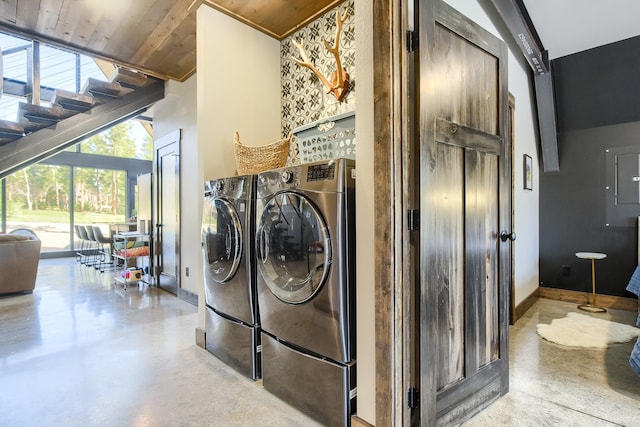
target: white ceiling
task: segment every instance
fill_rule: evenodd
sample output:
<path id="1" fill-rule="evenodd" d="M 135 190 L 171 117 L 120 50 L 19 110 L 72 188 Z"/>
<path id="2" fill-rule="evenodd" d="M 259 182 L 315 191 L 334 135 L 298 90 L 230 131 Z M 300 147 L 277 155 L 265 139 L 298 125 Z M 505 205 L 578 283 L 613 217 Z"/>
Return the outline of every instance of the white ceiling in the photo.
<path id="1" fill-rule="evenodd" d="M 640 1 L 636 0 L 523 0 L 528 12 L 545 48 L 549 53 L 549 58 L 553 59 L 589 49 L 640 35 Z"/>

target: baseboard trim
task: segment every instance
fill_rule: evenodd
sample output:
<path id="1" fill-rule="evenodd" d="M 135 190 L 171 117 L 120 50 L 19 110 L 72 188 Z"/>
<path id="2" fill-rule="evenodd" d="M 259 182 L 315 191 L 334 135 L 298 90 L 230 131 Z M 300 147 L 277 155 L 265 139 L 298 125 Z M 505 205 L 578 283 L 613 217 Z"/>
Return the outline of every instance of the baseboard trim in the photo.
<path id="1" fill-rule="evenodd" d="M 512 323 L 510 324 L 515 324 L 534 304 L 538 300 L 540 296 L 540 288 L 538 288 L 516 306 L 515 310 L 512 317 Z"/>
<path id="2" fill-rule="evenodd" d="M 198 306 L 198 295 L 194 293 L 188 291 L 181 288 L 179 288 L 178 291 L 178 298 L 187 302 L 193 305 Z"/>
<path id="3" fill-rule="evenodd" d="M 206 334 L 204 329 L 200 328 L 196 328 L 195 331 L 195 337 L 196 345 L 202 348 L 206 348 Z"/>
<path id="4" fill-rule="evenodd" d="M 585 304 L 589 302 L 590 297 L 589 293 L 570 290 L 559 289 L 546 287 L 539 287 L 539 296 L 543 298 L 568 302 L 579 304 Z M 603 307 L 636 312 L 639 309 L 638 300 L 634 298 L 630 298 L 606 295 L 596 294 L 597 304 Z"/>
<path id="5" fill-rule="evenodd" d="M 355 415 L 354 414 L 351 418 L 351 426 L 354 427 L 373 427 L 375 426 L 371 424 Z"/>

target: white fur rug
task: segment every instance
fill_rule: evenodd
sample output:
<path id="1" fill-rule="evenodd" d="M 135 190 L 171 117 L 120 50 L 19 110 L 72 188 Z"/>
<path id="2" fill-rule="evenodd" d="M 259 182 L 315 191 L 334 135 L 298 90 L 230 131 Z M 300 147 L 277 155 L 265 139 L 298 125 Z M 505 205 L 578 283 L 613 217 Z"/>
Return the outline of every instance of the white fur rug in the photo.
<path id="1" fill-rule="evenodd" d="M 566 317 L 552 320 L 551 324 L 537 324 L 537 333 L 543 338 L 549 341 L 566 346 L 575 347 L 606 348 L 611 344 L 618 343 L 627 342 L 640 335 L 640 328 L 573 312 L 569 312 Z"/>

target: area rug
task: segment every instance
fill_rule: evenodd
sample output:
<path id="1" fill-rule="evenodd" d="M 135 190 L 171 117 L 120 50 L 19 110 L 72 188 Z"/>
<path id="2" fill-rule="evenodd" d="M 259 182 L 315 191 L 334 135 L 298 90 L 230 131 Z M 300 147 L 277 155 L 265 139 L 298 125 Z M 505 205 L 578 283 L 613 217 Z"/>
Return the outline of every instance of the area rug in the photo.
<path id="1" fill-rule="evenodd" d="M 573 312 L 569 312 L 566 317 L 552 320 L 551 324 L 537 324 L 537 333 L 546 340 L 562 345 L 572 347 L 607 348 L 610 344 L 627 342 L 640 335 L 640 328 Z"/>

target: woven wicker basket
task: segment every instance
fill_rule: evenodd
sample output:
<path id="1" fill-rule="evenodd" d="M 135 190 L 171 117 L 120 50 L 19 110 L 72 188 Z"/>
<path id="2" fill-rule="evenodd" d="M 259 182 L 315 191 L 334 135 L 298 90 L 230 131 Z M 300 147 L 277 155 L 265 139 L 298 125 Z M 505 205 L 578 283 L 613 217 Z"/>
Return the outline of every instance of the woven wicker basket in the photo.
<path id="1" fill-rule="evenodd" d="M 235 155 L 238 175 L 243 175 L 256 174 L 262 171 L 284 167 L 288 158 L 290 142 L 292 137 L 291 133 L 287 138 L 262 146 L 247 146 L 242 144 L 239 139 L 239 133 L 235 131 L 234 140 Z"/>

